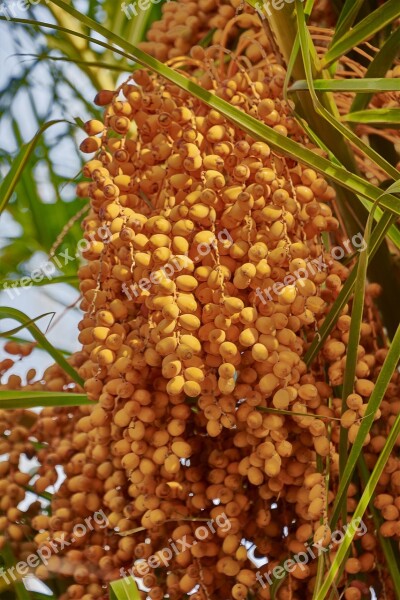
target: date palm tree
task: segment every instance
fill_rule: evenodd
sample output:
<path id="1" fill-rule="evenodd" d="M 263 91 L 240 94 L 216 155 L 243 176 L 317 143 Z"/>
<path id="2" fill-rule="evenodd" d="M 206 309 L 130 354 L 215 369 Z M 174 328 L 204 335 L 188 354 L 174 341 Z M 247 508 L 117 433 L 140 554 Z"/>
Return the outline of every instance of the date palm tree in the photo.
<path id="1" fill-rule="evenodd" d="M 349 237 L 362 234 L 369 250 L 359 255 L 357 263 L 304 359 L 309 363 L 315 358 L 352 292 L 362 297 L 367 278 L 382 285 L 379 309 L 391 343 L 387 376 L 376 393 L 375 411 L 383 397 L 400 354 L 398 319 L 400 233 L 397 226 L 400 213 L 399 144 L 397 133 L 400 122 L 400 69 L 396 60 L 400 49 L 400 6 L 398 0 L 332 0 L 324 2 L 298 0 L 270 3 L 245 0 L 261 14 L 264 28 L 287 71 L 284 92 L 291 101 L 294 115 L 315 145 L 326 153 L 317 154 L 289 139 L 194 83 L 180 70 L 170 67 L 146 53 L 141 46 L 153 22 L 160 18 L 163 3 L 147 3 L 145 10 L 130 10 L 125 2 L 121 6 L 112 0 L 88 0 L 76 6 L 68 0 L 47 0 L 38 4 L 3 11 L 0 26 L 11 48 L 1 83 L 0 126 L 5 146 L 0 154 L 0 170 L 5 175 L 0 186 L 0 215 L 14 234 L 7 238 L 0 249 L 1 288 L 24 286 L 23 279 L 31 270 L 32 256 L 53 257 L 57 253 L 76 246 L 81 237 L 79 224 L 89 207 L 74 195 L 74 187 L 81 179 L 82 158 L 79 149 L 83 119 L 102 117 L 91 101 L 97 90 L 113 88 L 140 64 L 193 95 L 278 152 L 299 161 L 327 177 L 336 190 L 338 214 Z M 361 518 L 368 505 L 378 527 L 380 518 L 373 506 L 374 491 L 400 430 L 398 417 L 373 473 L 369 473 L 362 455 L 362 440 L 354 445 L 347 465 L 341 465 L 341 479 L 333 520 L 344 510 L 348 485 L 357 467 L 361 488 L 356 514 Z M 40 308 L 30 317 L 8 306 L 0 307 L 0 318 L 17 319 L 76 381 L 76 375 L 65 360 L 66 352 L 50 344 L 34 322 Z M 352 538 L 344 540 L 332 566 L 319 562 L 315 600 L 324 600 L 342 572 Z M 69 285 L 78 298 L 77 260 L 58 265 L 58 274 L 45 282 L 49 295 L 53 284 Z M 399 553 L 396 546 L 383 538 L 379 539 L 399 599 L 400 598 Z M 0 408 L 32 407 L 32 399 L 15 392 L 0 391 Z M 45 598 L 39 593 L 28 592 L 19 581 L 12 589 L 0 583 L 0 598 Z M 349 347 L 350 364 L 356 358 L 363 305 L 353 309 L 353 334 Z M 127 591 L 122 582 L 115 582 L 110 593 L 119 600 L 132 599 L 133 587 Z M 51 590 L 55 597 L 63 591 L 63 581 L 54 581 Z M 393 99 L 390 107 L 382 107 L 376 100 L 387 94 Z M 213 29 L 199 42 L 205 47 L 213 43 Z M 6 566 L 13 561 L 5 546 L 0 553 Z M 4 337 L 17 339 L 20 327 L 3 333 Z M 327 11 L 334 29 L 322 27 Z M 342 464 L 348 456 L 344 437 Z M 53 403 L 63 405 L 60 394 Z M 75 403 L 86 402 L 83 394 Z"/>

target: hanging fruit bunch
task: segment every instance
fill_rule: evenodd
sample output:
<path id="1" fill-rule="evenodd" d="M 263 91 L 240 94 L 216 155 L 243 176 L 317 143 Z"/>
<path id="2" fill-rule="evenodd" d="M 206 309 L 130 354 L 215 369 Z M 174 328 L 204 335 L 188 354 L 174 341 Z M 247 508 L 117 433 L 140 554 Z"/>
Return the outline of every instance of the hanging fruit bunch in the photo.
<path id="1" fill-rule="evenodd" d="M 138 70 L 114 91 L 100 90 L 94 102 L 104 108 L 103 120 L 89 120 L 81 150 L 94 156 L 84 165 L 85 182 L 78 185 L 77 196 L 90 199 L 90 212 L 82 223 L 85 239 L 91 240 L 79 272 L 83 317 L 78 328 L 82 350 L 72 357 L 92 405 L 71 409 L 45 409 L 17 434 L 8 434 L 4 452 L 11 452 L 0 483 L 5 492 L 8 472 L 13 478 L 13 491 L 1 505 L 2 538 L 22 560 L 34 546 L 42 551 L 61 537 L 67 543 L 35 570 L 40 579 L 63 575 L 70 583 L 60 600 L 109 598 L 109 582 L 131 572 L 140 586 L 140 598 L 198 600 L 272 598 L 273 570 L 314 544 L 324 549 L 325 560 L 332 562 L 339 547 L 328 524 L 338 485 L 340 430 L 345 428 L 353 445 L 387 352 L 387 341 L 374 301 L 380 290 L 374 283 L 367 287 L 354 387 L 343 415 L 339 387 L 343 384 L 353 301 L 347 303 L 313 364 L 307 365 L 304 357 L 355 263 L 354 255 L 344 266 L 332 251 L 348 239 L 339 222 L 333 189 L 321 174 L 271 149 L 186 92 L 146 70 Z M 282 97 L 285 70 L 277 61 L 258 15 L 247 10 L 237 14 L 238 2 L 198 2 L 166 3 L 162 20 L 152 26 L 145 49 L 185 71 L 197 83 L 280 133 L 319 153 L 292 116 L 292 108 Z M 382 559 L 375 523 L 368 514 L 357 531 L 339 586 L 346 600 L 369 598 L 371 585 L 388 599 L 395 599 L 394 587 Z M 400 540 L 400 459 L 393 453 L 379 482 L 375 505 L 382 517 L 381 536 Z M 62 465 L 67 477 L 51 500 L 51 516 L 36 503 L 29 525 L 19 520 L 16 506 L 24 496 L 28 482 L 17 467 L 20 454 L 36 456 L 41 467 L 33 489 L 40 494 L 57 480 L 55 465 Z M 364 447 L 366 467 L 373 469 L 399 409 L 399 373 L 394 374 Z M 311 558 L 304 564 L 294 561 L 274 596 L 280 600 L 312 599 L 320 560 Z M 27 390 L 72 390 L 70 382 L 58 367 L 51 367 L 40 382 L 29 376 Z M 352 482 L 348 491 L 346 520 L 351 524 L 359 492 Z M 220 59 L 222 50 L 244 28 L 228 63 Z M 217 29 L 210 49 L 195 44 L 211 26 Z M 73 532 L 93 514 L 98 517 L 79 539 Z M 9 430 L 9 413 L 0 414 L 2 432 Z M 10 376 L 1 389 L 22 386 Z M 26 535 L 35 536 L 28 548 L 22 541 Z M 354 239 L 350 254 L 361 248 Z"/>

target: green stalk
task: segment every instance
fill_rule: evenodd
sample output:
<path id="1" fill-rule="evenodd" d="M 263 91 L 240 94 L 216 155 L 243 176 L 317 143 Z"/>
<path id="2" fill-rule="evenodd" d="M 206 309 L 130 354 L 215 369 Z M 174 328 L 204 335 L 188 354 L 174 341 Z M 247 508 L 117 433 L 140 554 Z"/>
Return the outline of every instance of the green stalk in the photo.
<path id="1" fill-rule="evenodd" d="M 328 336 L 333 326 L 336 322 L 349 299 L 353 291 L 354 286 L 356 279 L 357 271 L 354 267 L 347 280 L 325 319 L 320 329 L 312 342 L 305 355 L 304 360 L 307 365 L 310 365 L 317 355 Z M 366 251 L 368 254 L 369 261 L 375 255 L 388 231 L 395 221 L 386 212 L 375 228 L 371 238 L 371 242 L 369 247 Z"/>
<path id="2" fill-rule="evenodd" d="M 400 324 L 398 329 L 377 379 L 373 390 L 366 407 L 366 413 L 361 423 L 357 434 L 353 444 L 336 494 L 335 501 L 332 508 L 331 523 L 331 528 L 335 528 L 343 504 L 346 504 L 347 496 L 347 490 L 350 483 L 360 455 L 362 454 L 364 444 L 367 436 L 373 424 L 375 416 L 383 399 L 392 376 L 395 371 L 398 364 L 400 353 Z M 368 486 L 366 490 L 372 492 Z M 397 418 L 395 427 L 397 427 L 397 421 L 400 417 Z M 380 454 L 380 459 L 384 455 Z"/>
<path id="3" fill-rule="evenodd" d="M 375 496 L 372 496 L 369 503 L 369 510 L 372 515 L 377 533 L 378 540 L 384 554 L 387 566 L 394 585 L 394 589 L 397 600 L 400 600 L 400 566 L 398 554 L 394 548 L 394 544 L 391 539 L 384 538 L 380 532 L 380 527 L 384 521 L 381 516 L 379 511 L 375 507 L 373 501 Z M 370 473 L 363 455 L 360 455 L 357 466 L 361 481 L 364 488 L 367 488 L 370 478 Z"/>
<path id="4" fill-rule="evenodd" d="M 346 401 L 349 395 L 353 392 L 355 379 L 361 328 L 363 317 L 368 261 L 368 256 L 367 249 L 370 244 L 370 239 L 374 215 L 374 206 L 369 216 L 364 237 L 367 247 L 361 254 L 359 258 L 355 284 L 350 326 L 345 369 L 342 393 L 342 399 L 341 414 L 343 415 L 347 409 Z M 340 427 L 339 454 L 339 482 L 343 476 L 347 462 L 348 456 L 348 430 L 344 427 Z M 342 508 L 342 523 L 346 523 L 347 519 L 347 507 L 344 501 Z"/>
<path id="5" fill-rule="evenodd" d="M 365 512 L 374 493 L 376 487 L 383 472 L 400 432 L 400 415 L 398 415 L 384 447 L 379 457 L 360 500 L 353 514 L 353 520 L 362 519 Z M 315 600 L 326 600 L 327 594 L 329 590 L 336 578 L 339 570 L 346 558 L 347 553 L 355 536 L 355 529 L 347 528 L 345 536 L 334 559 L 331 567 Z M 397 588 L 396 592 L 398 595 L 399 591 Z"/>

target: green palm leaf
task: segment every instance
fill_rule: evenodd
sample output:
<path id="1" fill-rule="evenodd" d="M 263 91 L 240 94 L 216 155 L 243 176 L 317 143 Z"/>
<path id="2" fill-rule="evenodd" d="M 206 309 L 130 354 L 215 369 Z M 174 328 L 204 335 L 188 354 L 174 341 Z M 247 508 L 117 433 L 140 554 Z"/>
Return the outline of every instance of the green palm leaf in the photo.
<path id="1" fill-rule="evenodd" d="M 40 137 L 46 129 L 57 123 L 66 122 L 63 120 L 53 120 L 43 125 L 39 130 L 32 140 L 21 149 L 18 155 L 14 160 L 11 168 L 0 187 L 0 214 L 3 212 L 26 166 L 31 156 Z"/>
<path id="2" fill-rule="evenodd" d="M 21 408 L 27 409 L 37 407 L 53 407 L 89 405 L 94 404 L 87 398 L 86 394 L 77 394 L 65 392 L 44 392 L 22 391 L 0 390 L 0 410 L 10 409 L 13 410 Z"/>
<path id="3" fill-rule="evenodd" d="M 400 15 L 400 6 L 397 0 L 389 0 L 366 17 L 353 28 L 348 31 L 340 38 L 334 41 L 322 61 L 322 66 L 325 67 L 372 37 L 378 32 L 395 21 Z"/>
<path id="4" fill-rule="evenodd" d="M 117 580 L 110 583 L 110 600 L 140 600 L 140 596 L 135 580 L 132 576 Z"/>
<path id="5" fill-rule="evenodd" d="M 24 328 L 28 329 L 39 345 L 42 348 L 48 352 L 62 369 L 77 383 L 81 386 L 83 386 L 83 380 L 74 369 L 66 360 L 62 354 L 50 343 L 36 325 L 35 321 L 52 313 L 46 313 L 34 319 L 30 319 L 26 314 L 16 309 L 9 307 L 0 307 L 0 319 L 13 319 L 18 321 L 23 325 L 11 331 L 0 334 L 1 337 L 16 333 Z"/>

